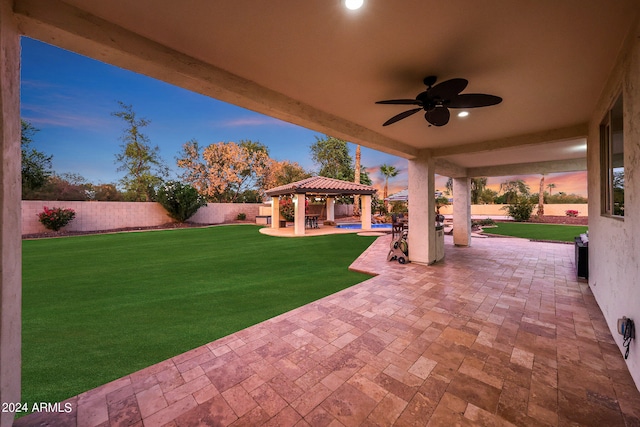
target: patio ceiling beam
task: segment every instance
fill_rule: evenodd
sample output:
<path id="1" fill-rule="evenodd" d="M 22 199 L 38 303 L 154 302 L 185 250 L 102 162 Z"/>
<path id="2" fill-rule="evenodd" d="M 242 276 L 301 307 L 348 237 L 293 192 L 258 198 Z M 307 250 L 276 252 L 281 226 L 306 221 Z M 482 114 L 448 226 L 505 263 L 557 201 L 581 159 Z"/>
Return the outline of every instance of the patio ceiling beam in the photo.
<path id="1" fill-rule="evenodd" d="M 582 123 L 573 126 L 543 131 L 541 132 L 494 140 L 490 140 L 476 143 L 436 148 L 431 149 L 431 155 L 436 158 L 453 155 L 492 151 L 497 150 L 518 147 L 583 138 L 586 138 L 588 133 L 588 123 Z"/>
<path id="2" fill-rule="evenodd" d="M 395 139 L 384 136 L 365 127 L 320 110 L 217 67 L 153 41 L 61 1 L 57 0 L 15 0 L 14 11 L 20 32 L 25 35 L 95 59 L 155 78 L 186 89 L 275 118 L 353 142 L 374 149 L 406 158 L 416 157 L 418 150 Z"/>
<path id="3" fill-rule="evenodd" d="M 471 168 L 467 169 L 469 177 L 491 177 L 515 175 L 538 174 L 542 174 L 568 172 L 583 171 L 587 170 L 587 160 L 584 158 L 566 160 L 524 163 L 483 167 Z"/>
<path id="4" fill-rule="evenodd" d="M 435 173 L 439 175 L 454 178 L 460 178 L 468 176 L 468 172 L 467 168 L 458 165 L 446 159 L 442 158 L 434 159 Z"/>

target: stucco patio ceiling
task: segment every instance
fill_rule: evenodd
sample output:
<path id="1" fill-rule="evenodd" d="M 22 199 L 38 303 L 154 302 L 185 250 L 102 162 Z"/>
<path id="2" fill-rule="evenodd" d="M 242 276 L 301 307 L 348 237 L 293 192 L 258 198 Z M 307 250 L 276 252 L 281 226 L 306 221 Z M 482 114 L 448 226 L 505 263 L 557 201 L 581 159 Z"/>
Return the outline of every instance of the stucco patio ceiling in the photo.
<path id="1" fill-rule="evenodd" d="M 443 160 L 437 164 L 452 174 L 464 174 L 467 169 L 492 173 L 492 167 L 535 162 L 553 172 L 551 161 L 563 160 L 565 169 L 585 169 L 585 140 L 587 122 L 639 8 L 636 0 L 506 1 L 367 0 L 361 11 L 347 11 L 340 0 L 223 1 L 123 0 L 97 1 L 79 0 L 15 0 L 20 27 L 26 35 L 226 101 L 315 130 L 410 159 L 426 148 Z M 377 100 L 414 97 L 424 89 L 423 77 L 436 74 L 440 81 L 458 77 L 470 80 L 466 91 L 499 95 L 505 100 L 496 106 L 471 110 L 468 118 L 453 117 L 445 127 L 429 127 L 420 113 L 385 128 L 382 123 L 402 110 L 404 106 L 376 105 Z M 555 143 L 541 150 L 540 143 Z M 490 156 L 478 154 L 491 150 Z"/>

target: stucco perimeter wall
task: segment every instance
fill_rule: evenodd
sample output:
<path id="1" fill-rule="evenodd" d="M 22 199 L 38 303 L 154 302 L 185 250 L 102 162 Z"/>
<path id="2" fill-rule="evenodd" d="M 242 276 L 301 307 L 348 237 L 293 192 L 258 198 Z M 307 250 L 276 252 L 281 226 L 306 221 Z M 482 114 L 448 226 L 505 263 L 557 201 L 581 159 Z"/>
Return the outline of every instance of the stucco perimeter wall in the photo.
<path id="1" fill-rule="evenodd" d="M 637 387 L 640 388 L 640 297 L 640 93 L 640 24 L 630 35 L 616 67 L 612 73 L 589 124 L 588 146 L 589 220 L 589 285 L 605 318 L 618 347 L 623 351 L 623 337 L 616 332 L 617 319 L 625 316 L 634 320 L 636 325 L 636 339 L 631 341 L 629 357 L 626 362 Z M 599 125 L 621 92 L 623 96 L 624 125 L 625 218 L 615 218 L 602 215 L 600 198 L 601 190 L 600 178 Z M 588 315 L 580 315 L 584 322 L 589 322 Z"/>
<path id="2" fill-rule="evenodd" d="M 167 214 L 163 207 L 159 203 L 129 202 L 96 202 L 74 201 L 22 201 L 22 234 L 29 234 L 47 231 L 38 219 L 38 213 L 43 211 L 44 206 L 51 208 L 57 207 L 73 209 L 76 213 L 76 218 L 63 229 L 69 231 L 93 231 L 135 227 L 145 227 L 161 225 L 173 221 Z M 247 220 L 254 221 L 259 209 L 260 204 L 222 204 L 212 203 L 199 209 L 197 213 L 188 222 L 207 224 L 215 224 L 232 221 L 237 217 L 238 213 L 245 213 Z"/>
<path id="3" fill-rule="evenodd" d="M 578 216 L 588 216 L 588 204 L 544 204 L 544 211 L 545 215 L 556 216 L 565 216 L 567 210 L 578 210 Z M 507 205 L 493 204 L 487 204 L 483 205 L 471 205 L 471 216 L 504 216 L 508 215 L 506 210 L 501 209 Z M 440 213 L 444 215 L 449 215 L 453 214 L 453 205 L 448 205 L 440 208 Z M 534 215 L 537 209 L 537 204 L 534 208 Z"/>
<path id="4" fill-rule="evenodd" d="M 189 219 L 188 222 L 206 224 L 217 224 L 236 220 L 239 213 L 245 213 L 247 221 L 255 222 L 255 218 L 259 213 L 260 204 L 236 203 L 209 203 L 207 206 L 200 208 L 196 214 Z"/>

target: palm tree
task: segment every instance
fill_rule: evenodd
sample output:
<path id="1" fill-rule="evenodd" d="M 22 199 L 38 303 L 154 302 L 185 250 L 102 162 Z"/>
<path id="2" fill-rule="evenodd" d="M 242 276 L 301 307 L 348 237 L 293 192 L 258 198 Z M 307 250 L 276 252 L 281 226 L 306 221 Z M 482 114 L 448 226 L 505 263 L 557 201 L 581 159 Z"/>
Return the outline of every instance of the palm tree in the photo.
<path id="1" fill-rule="evenodd" d="M 383 199 L 388 198 L 388 179 L 397 176 L 399 172 L 398 169 L 390 165 L 384 164 L 380 166 L 380 171 L 385 178 L 385 182 L 383 194 Z M 385 207 L 389 203 L 385 200 Z"/>
<path id="2" fill-rule="evenodd" d="M 557 187 L 556 186 L 554 183 L 549 183 L 548 185 L 547 183 L 547 188 L 549 188 L 549 195 L 551 196 L 552 193 L 552 189 Z"/>
<path id="3" fill-rule="evenodd" d="M 354 177 L 354 183 L 358 184 L 360 183 L 361 155 L 361 147 L 358 143 L 356 146 L 355 160 Z M 354 216 L 360 216 L 360 196 L 355 194 L 354 199 L 354 207 L 353 212 Z"/>
<path id="4" fill-rule="evenodd" d="M 538 201 L 538 206 L 537 215 L 540 216 L 544 216 L 544 188 L 545 176 L 543 173 L 542 175 L 539 186 Z"/>

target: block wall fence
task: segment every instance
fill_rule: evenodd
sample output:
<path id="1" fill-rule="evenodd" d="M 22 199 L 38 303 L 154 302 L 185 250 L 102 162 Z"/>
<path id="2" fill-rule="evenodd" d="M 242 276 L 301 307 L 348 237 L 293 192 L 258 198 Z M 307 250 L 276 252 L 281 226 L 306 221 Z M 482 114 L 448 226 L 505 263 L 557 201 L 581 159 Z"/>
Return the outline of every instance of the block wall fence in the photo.
<path id="1" fill-rule="evenodd" d="M 45 228 L 39 221 L 37 215 L 43 211 L 44 206 L 51 208 L 57 207 L 73 209 L 76 213 L 75 219 L 63 229 L 67 231 L 91 231 L 108 230 L 124 228 L 147 227 L 162 225 L 173 221 L 159 203 L 151 202 L 110 202 L 66 201 L 22 201 L 22 234 L 32 234 L 46 232 Z M 210 203 L 206 206 L 201 208 L 187 222 L 201 224 L 220 224 L 234 221 L 239 213 L 245 213 L 247 221 L 254 222 L 257 215 L 265 215 L 270 213 L 270 207 L 264 204 Z M 577 210 L 580 216 L 587 216 L 587 205 L 578 204 L 545 205 L 545 214 L 564 216 L 567 209 Z M 507 215 L 505 211 L 499 209 L 504 205 L 472 205 L 471 210 L 472 215 L 502 216 Z M 352 215 L 353 205 L 346 205 L 336 204 L 335 209 L 336 218 Z M 323 206 L 315 205 L 310 205 L 308 210 L 321 215 L 325 214 Z M 452 206 L 441 207 L 440 213 L 445 214 L 451 214 Z"/>
<path id="2" fill-rule="evenodd" d="M 588 204 L 544 204 L 544 214 L 550 216 L 565 216 L 567 210 L 574 210 L 578 211 L 578 216 L 588 216 Z M 509 214 L 506 211 L 501 209 L 507 205 L 494 204 L 488 204 L 484 205 L 471 205 L 471 214 L 474 216 L 506 216 Z M 440 208 L 440 213 L 444 215 L 449 215 L 453 213 L 453 205 L 448 205 Z M 537 203 L 533 210 L 533 215 L 535 215 L 537 208 Z"/>
<path id="3" fill-rule="evenodd" d="M 168 216 L 165 210 L 159 203 L 151 202 L 117 202 L 61 201 L 22 201 L 22 234 L 28 234 L 39 233 L 47 231 L 39 221 L 37 215 L 43 211 L 44 206 L 51 208 L 57 207 L 73 209 L 76 213 L 76 218 L 63 229 L 66 231 L 94 231 L 124 228 L 157 226 L 174 221 Z M 192 223 L 216 224 L 234 221 L 239 213 L 245 213 L 247 220 L 254 221 L 259 210 L 260 204 L 230 204 L 211 203 L 199 209 L 197 213 L 188 220 Z"/>
<path id="4" fill-rule="evenodd" d="M 76 213 L 76 218 L 62 230 L 69 231 L 94 231 L 141 227 L 151 227 L 174 222 L 159 203 L 151 202 L 117 202 L 61 201 L 22 201 L 22 235 L 46 232 L 46 228 L 40 223 L 37 216 L 45 206 L 52 208 L 56 207 L 73 209 Z M 199 209 L 187 222 L 201 224 L 220 224 L 234 221 L 239 213 L 245 213 L 247 221 L 254 222 L 257 215 L 270 215 L 270 206 L 263 204 L 237 203 L 211 203 Z M 336 205 L 336 217 L 352 215 L 352 205 Z M 320 206 L 309 206 L 320 211 Z"/>

